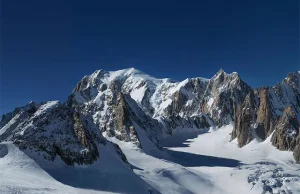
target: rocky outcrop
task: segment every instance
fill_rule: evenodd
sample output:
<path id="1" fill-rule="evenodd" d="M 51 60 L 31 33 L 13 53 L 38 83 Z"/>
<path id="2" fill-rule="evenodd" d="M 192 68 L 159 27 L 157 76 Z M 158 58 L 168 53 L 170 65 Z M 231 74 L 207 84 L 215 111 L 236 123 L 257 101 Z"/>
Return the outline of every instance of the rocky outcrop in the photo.
<path id="1" fill-rule="evenodd" d="M 97 143 L 104 142 L 99 133 L 93 128 L 93 130 L 88 130 L 93 127 L 87 124 L 92 124 L 87 120 L 80 119 L 79 113 L 74 112 L 67 107 L 56 102 L 49 102 L 42 105 L 38 111 L 38 114 L 33 115 L 32 117 L 24 122 L 14 130 L 13 138 L 7 140 L 11 140 L 22 149 L 32 149 L 43 154 L 46 159 L 53 160 L 58 156 L 68 165 L 74 165 L 74 163 L 81 164 L 92 164 L 99 156 L 97 148 Z"/>
<path id="2" fill-rule="evenodd" d="M 276 147 L 281 150 L 294 150 L 297 145 L 300 144 L 300 137 L 299 133 L 300 127 L 298 117 L 299 117 L 293 107 L 289 106 L 284 111 L 276 126 L 273 134 L 271 140 L 272 144 Z"/>
<path id="3" fill-rule="evenodd" d="M 234 128 L 232 134 L 232 139 L 233 139 L 237 138 L 239 147 L 240 146 L 242 146 L 248 143 L 252 140 L 253 136 L 254 125 L 253 121 L 255 120 L 256 104 L 257 104 L 254 93 L 252 90 L 246 97 L 244 102 L 241 106 L 240 109 L 235 112 L 235 119 Z"/>
<path id="4" fill-rule="evenodd" d="M 237 108 L 235 115 L 236 120 L 233 131 L 232 135 L 232 139 L 238 137 L 239 146 L 243 146 L 250 142 L 255 136 L 260 140 L 265 140 L 272 132 L 274 128 L 274 123 L 276 122 L 277 118 L 273 116 L 272 110 L 272 106 L 270 101 L 269 92 L 269 88 L 260 88 L 249 93 L 245 99 L 245 100 L 241 107 Z M 241 133 L 241 136 L 236 135 Z M 247 128 L 249 130 L 244 130 Z M 247 139 L 247 141 L 244 140 Z"/>
<path id="5" fill-rule="evenodd" d="M 0 133 L 1 134 L 0 138 L 0 142 L 6 139 L 11 137 L 14 130 L 14 129 L 28 119 L 32 117 L 39 107 L 40 105 L 33 102 L 30 102 L 30 103 L 22 107 L 17 108 L 12 112 L 6 114 L 2 116 L 2 119 L 0 123 L 0 129 L 2 129 Z"/>
<path id="6" fill-rule="evenodd" d="M 3 127 L 17 115 L 19 116 L 15 119 L 21 120 L 25 119 L 29 117 L 36 112 L 36 111 L 39 106 L 39 105 L 33 102 L 30 102 L 30 103 L 22 107 L 17 108 L 12 112 L 2 115 L 2 118 L 0 124 L 0 130 Z"/>
<path id="7" fill-rule="evenodd" d="M 299 123 L 300 117 L 298 116 L 300 111 L 300 87 L 300 72 L 289 73 L 287 78 L 285 78 L 282 82 L 277 84 L 273 87 L 263 87 L 255 90 L 248 95 L 240 108 L 237 108 L 234 114 L 235 120 L 234 129 L 232 133 L 232 139 L 237 138 L 238 144 L 240 147 L 245 145 L 254 138 L 260 140 L 264 140 L 272 134 L 273 134 L 271 140 L 272 144 L 281 150 L 295 150 L 294 155 L 298 156 L 298 152 L 296 148 L 299 143 Z"/>
<path id="8" fill-rule="evenodd" d="M 296 162 L 300 163 L 300 114 L 296 112 L 296 111 L 293 107 L 289 106 L 284 110 L 284 111 L 276 126 L 273 134 L 271 140 L 272 144 L 277 148 L 281 150 L 288 150 L 293 151 L 294 159 L 295 157 Z"/>
<path id="9" fill-rule="evenodd" d="M 161 124 L 160 124 L 145 113 L 129 95 L 122 92 L 122 79 L 116 79 L 106 82 L 103 80 L 94 81 L 94 79 L 98 79 L 100 75 L 96 72 L 88 78 L 93 83 L 97 83 L 101 85 L 99 88 L 98 85 L 88 84 L 85 88 L 74 89 L 73 94 L 68 98 L 67 104 L 77 110 L 77 111 L 87 115 L 93 115 L 93 119 L 101 132 L 105 132 L 107 136 L 116 138 L 122 141 L 130 141 L 137 145 L 138 147 L 143 148 L 139 136 L 145 133 L 148 139 L 155 145 L 160 148 L 157 138 L 158 133 L 161 133 Z M 84 98 L 81 96 L 89 96 L 89 98 Z M 89 91 L 97 91 L 92 93 Z M 104 86 L 102 85 L 108 85 L 108 87 Z"/>
<path id="10" fill-rule="evenodd" d="M 257 91 L 258 101 L 258 106 L 257 115 L 256 126 L 257 124 L 255 131 L 259 138 L 263 139 L 263 140 L 270 135 L 273 130 L 273 126 L 276 121 L 276 117 L 275 119 L 272 114 L 272 109 L 270 99 L 267 88 L 263 88 Z"/>
<path id="11" fill-rule="evenodd" d="M 253 89 L 245 83 L 236 72 L 229 74 L 226 73 L 221 69 L 218 73 L 211 78 L 209 82 L 205 92 L 204 97 L 200 104 L 200 110 L 205 113 L 209 115 L 214 122 L 216 126 L 220 127 L 234 121 L 235 117 L 234 116 L 234 107 L 239 108 L 242 104 L 244 100 L 248 93 Z"/>
<path id="12" fill-rule="evenodd" d="M 120 94 L 119 92 L 116 105 L 113 107 L 114 111 L 112 111 L 112 118 L 108 124 L 106 124 L 107 131 L 109 136 L 114 136 L 118 139 L 122 141 L 131 141 L 135 143 L 139 147 L 141 147 L 140 141 L 139 141 L 137 133 L 133 124 L 131 121 L 130 117 L 130 113 L 128 107 L 127 105 L 126 107 L 126 101 L 124 96 L 121 92 Z M 120 133 L 116 133 L 116 131 L 118 132 Z"/>
<path id="13" fill-rule="evenodd" d="M 297 163 L 300 163 L 300 145 L 298 144 L 295 148 L 293 152 L 293 155 Z"/>
<path id="14" fill-rule="evenodd" d="M 24 112 L 20 112 L 7 123 L 1 130 L 6 129 L 11 129 L 0 135 L 1 140 L 11 141 L 21 149 L 24 150 L 29 149 L 41 154 L 45 159 L 53 161 L 59 156 L 67 165 L 72 166 L 76 163 L 80 165 L 85 164 L 92 164 L 99 158 L 98 144 L 106 145 L 111 143 L 104 139 L 98 128 L 94 125 L 90 115 L 84 115 L 67 106 L 55 101 L 50 101 L 39 105 L 38 109 L 28 117 L 22 120 L 17 120 Z M 121 154 L 120 156 L 126 164 L 127 162 L 126 157 L 125 156 Z M 118 151 L 116 146 L 116 152 Z M 6 135 L 8 133 L 11 135 Z"/>

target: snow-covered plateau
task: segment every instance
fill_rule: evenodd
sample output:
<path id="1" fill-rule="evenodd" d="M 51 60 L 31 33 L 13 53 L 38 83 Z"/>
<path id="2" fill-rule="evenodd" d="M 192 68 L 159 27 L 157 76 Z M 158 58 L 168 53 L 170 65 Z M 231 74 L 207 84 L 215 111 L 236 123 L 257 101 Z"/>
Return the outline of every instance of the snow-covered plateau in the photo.
<path id="1" fill-rule="evenodd" d="M 117 71 L 108 71 L 98 70 L 92 74 L 84 77 L 76 86 L 66 102 L 51 101 L 39 103 L 32 102 L 2 116 L 0 124 L 0 193 L 10 194 L 25 193 L 36 194 L 45 193 L 59 193 L 64 194 L 85 193 L 184 194 L 300 194 L 300 72 L 291 73 L 281 82 L 272 87 L 264 87 L 253 89 L 244 82 L 236 72 L 228 74 L 221 70 L 210 79 L 200 78 L 191 78 L 178 82 L 167 78 L 157 79 L 135 69 L 131 68 Z"/>

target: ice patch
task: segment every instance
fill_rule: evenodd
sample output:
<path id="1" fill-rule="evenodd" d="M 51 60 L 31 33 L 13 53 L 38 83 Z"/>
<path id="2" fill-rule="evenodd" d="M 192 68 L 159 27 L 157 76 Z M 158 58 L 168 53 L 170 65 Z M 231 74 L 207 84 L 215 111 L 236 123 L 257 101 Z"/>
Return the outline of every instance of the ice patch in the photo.
<path id="1" fill-rule="evenodd" d="M 143 98 L 147 88 L 144 86 L 143 87 L 133 90 L 130 94 L 131 98 L 135 100 L 135 101 L 139 103 L 141 102 Z"/>

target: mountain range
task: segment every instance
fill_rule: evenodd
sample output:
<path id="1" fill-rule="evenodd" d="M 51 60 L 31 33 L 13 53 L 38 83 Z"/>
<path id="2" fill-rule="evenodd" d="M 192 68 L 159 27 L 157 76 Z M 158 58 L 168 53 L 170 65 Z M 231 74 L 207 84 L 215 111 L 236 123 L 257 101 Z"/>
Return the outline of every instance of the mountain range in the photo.
<path id="1" fill-rule="evenodd" d="M 88 165 L 93 165 L 102 157 L 107 157 L 100 152 L 104 149 L 108 152 L 127 169 L 134 168 L 128 161 L 120 146 L 110 141 L 112 139 L 122 142 L 130 142 L 145 153 L 151 155 L 155 155 L 159 149 L 164 156 L 164 147 L 161 142 L 170 137 L 192 133 L 205 133 L 210 129 L 217 131 L 224 126 L 233 125 L 229 141 L 236 141 L 239 147 L 245 146 L 254 140 L 259 142 L 270 141 L 273 146 L 280 150 L 293 152 L 294 160 L 300 164 L 300 71 L 290 73 L 283 80 L 272 87 L 262 87 L 253 89 L 235 72 L 229 74 L 220 69 L 212 78 L 208 79 L 199 77 L 186 79 L 182 81 L 175 81 L 171 79 L 158 79 L 132 68 L 115 71 L 98 70 L 91 74 L 82 78 L 75 87 L 66 102 L 50 101 L 39 103 L 32 102 L 28 104 L 2 116 L 0 124 L 0 142 L 12 142 L 12 145 L 25 152 L 36 153 L 49 162 L 53 162 L 59 159 L 67 166 Z M 141 192 L 146 191 L 150 193 L 159 192 L 144 182 L 146 188 L 141 188 Z M 4 151 L 0 152 L 4 156 Z"/>

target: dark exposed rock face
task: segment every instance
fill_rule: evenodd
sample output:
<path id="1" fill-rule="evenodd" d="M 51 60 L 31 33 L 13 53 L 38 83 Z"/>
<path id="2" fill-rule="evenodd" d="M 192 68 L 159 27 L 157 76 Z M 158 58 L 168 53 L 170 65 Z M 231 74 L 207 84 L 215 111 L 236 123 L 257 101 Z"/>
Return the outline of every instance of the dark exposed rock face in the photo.
<path id="1" fill-rule="evenodd" d="M 237 110 L 235 118 L 234 128 L 232 134 L 232 139 L 237 138 L 238 140 L 238 146 L 242 146 L 248 143 L 252 140 L 253 134 L 253 121 L 255 118 L 256 105 L 257 103 L 254 95 L 253 91 L 249 93 L 245 99 L 244 103 L 241 106 L 239 110 Z"/>
<path id="2" fill-rule="evenodd" d="M 296 161 L 296 162 L 300 163 L 300 144 L 298 144 L 295 148 L 293 152 L 293 155 Z"/>
<path id="3" fill-rule="evenodd" d="M 97 160 L 99 156 L 98 145 L 101 144 L 105 145 L 108 143 L 102 136 L 98 128 L 93 123 L 92 118 L 88 115 L 84 115 L 65 105 L 63 105 L 56 101 L 49 101 L 39 106 L 31 115 L 24 118 L 24 109 L 21 107 L 19 112 L 15 112 L 15 116 L 11 120 L 11 124 L 8 131 L 0 135 L 0 139 L 12 141 L 21 149 L 28 149 L 33 150 L 41 154 L 46 159 L 53 161 L 58 156 L 68 165 L 73 166 L 75 163 L 80 164 L 91 164 Z M 125 155 L 120 155 L 126 163 L 127 161 Z M 15 118 L 20 118 L 22 116 L 24 119 L 18 120 Z M 31 108 L 26 110 L 30 110 L 34 110 Z M 11 135 L 6 135 L 8 133 Z"/>
<path id="4" fill-rule="evenodd" d="M 256 124 L 257 122 L 257 127 L 255 130 L 255 131 L 258 136 L 259 137 L 264 140 L 268 136 L 269 136 L 272 131 L 273 127 L 273 123 L 276 121 L 272 121 L 272 109 L 269 95 L 268 94 L 268 89 L 264 89 L 264 88 L 260 90 L 259 90 L 257 95 L 258 95 L 259 104 L 258 106 L 257 115 L 257 119 Z"/>
<path id="5" fill-rule="evenodd" d="M 268 88 L 260 88 L 249 93 L 241 107 L 237 109 L 235 114 L 236 120 L 234 127 L 234 133 L 232 133 L 232 139 L 238 137 L 239 146 L 243 146 L 248 143 L 254 138 L 253 134 L 262 140 L 264 140 L 272 133 L 273 129 L 275 123 L 277 118 L 272 116 L 272 110 L 271 103 L 269 99 Z M 240 136 L 236 135 L 240 133 Z"/>
<path id="6" fill-rule="evenodd" d="M 130 141 L 136 144 L 137 146 L 142 148 L 142 144 L 139 139 L 139 135 L 146 133 L 147 138 L 160 149 L 157 138 L 156 133 L 163 126 L 153 119 L 144 112 L 129 95 L 122 92 L 122 80 L 115 79 L 110 82 L 108 87 L 101 87 L 97 89 L 97 85 L 88 84 L 86 87 L 79 89 L 75 89 L 73 93 L 69 98 L 67 104 L 75 108 L 79 112 L 86 114 L 94 115 L 94 121 L 102 133 L 103 131 L 110 137 L 115 137 L 122 141 Z M 93 101 L 87 104 L 82 103 L 90 99 L 96 98 L 100 98 L 98 102 Z M 94 75 L 93 78 L 88 78 L 91 82 L 95 83 L 94 79 L 98 79 L 99 76 Z M 100 80 L 101 79 L 96 82 L 101 85 L 107 85 Z M 82 99 L 82 96 L 88 96 L 88 98 Z M 136 130 L 143 130 L 140 133 Z M 139 87 L 143 86 L 142 82 Z"/>
<path id="7" fill-rule="evenodd" d="M 15 128 L 23 122 L 29 118 L 33 116 L 33 115 L 39 107 L 40 105 L 33 102 L 30 102 L 30 103 L 22 107 L 16 108 L 13 112 L 9 113 L 6 114 L 2 116 L 2 119 L 0 123 L 0 129 L 10 122 L 13 124 L 9 125 L 8 126 L 4 133 L 2 133 L 0 137 L 0 141 L 2 141 L 12 136 L 12 133 Z M 13 122 L 12 121 L 12 119 L 14 119 Z"/>
<path id="8" fill-rule="evenodd" d="M 180 85 L 176 91 L 175 89 L 173 93 L 171 88 L 170 90 L 166 84 L 166 92 L 162 89 L 163 93 L 167 93 L 168 91 L 172 94 L 168 96 L 170 102 L 163 110 L 159 111 L 156 110 L 156 113 L 152 116 L 155 118 L 159 118 L 160 121 L 164 126 L 166 133 L 172 135 L 177 132 L 182 131 L 187 128 L 189 129 L 200 130 L 204 129 L 209 128 L 211 120 L 207 117 L 201 114 L 193 114 L 199 111 L 199 106 L 200 102 L 203 97 L 208 81 L 204 79 L 200 78 L 193 78 L 191 79 L 187 79 L 179 83 L 174 84 L 176 87 L 176 84 Z"/>
<path id="9" fill-rule="evenodd" d="M 300 143 L 299 128 L 300 127 L 299 122 L 297 118 L 297 114 L 294 109 L 293 107 L 289 106 L 284 111 L 275 128 L 275 130 L 271 140 L 272 144 L 281 150 L 294 150 L 295 146 Z"/>
<path id="10" fill-rule="evenodd" d="M 232 139 L 237 138 L 239 146 L 243 146 L 256 137 L 262 140 L 264 140 L 273 133 L 271 140 L 272 144 L 281 150 L 294 150 L 294 155 L 298 156 L 298 146 L 300 142 L 299 133 L 300 93 L 300 72 L 289 73 L 288 77 L 283 80 L 282 82 L 277 84 L 273 87 L 265 88 L 263 87 L 255 90 L 248 95 L 240 108 L 237 108 L 235 112 L 235 123 L 232 135 Z"/>
<path id="11" fill-rule="evenodd" d="M 205 92 L 204 97 L 200 105 L 201 111 L 205 113 L 210 115 L 215 124 L 219 127 L 228 124 L 232 121 L 234 121 L 234 106 L 238 109 L 243 102 L 247 94 L 253 89 L 244 82 L 243 82 L 237 73 L 227 74 L 221 69 L 214 77 L 210 80 Z"/>
<path id="12" fill-rule="evenodd" d="M 130 112 L 129 108 L 126 104 L 126 101 L 124 95 L 120 92 L 117 99 L 117 104 L 114 106 L 114 110 L 112 114 L 112 119 L 110 120 L 111 122 L 107 125 L 109 125 L 108 130 L 110 130 L 110 133 L 115 133 L 111 136 L 116 136 L 117 139 L 124 141 L 131 141 L 136 143 L 139 147 L 141 146 L 140 142 L 138 138 L 138 135 L 132 122 L 131 121 L 130 116 Z M 119 134 L 115 134 L 116 133 L 111 131 L 116 131 L 120 132 Z"/>
<path id="13" fill-rule="evenodd" d="M 35 112 L 39 106 L 39 105 L 33 102 L 30 102 L 30 103 L 22 107 L 17 108 L 12 112 L 2 115 L 2 118 L 0 124 L 0 129 L 5 126 L 8 122 L 18 114 L 22 114 L 22 116 L 20 116 L 16 119 L 21 120 L 22 120 L 27 118 L 31 116 L 31 115 L 35 113 Z"/>
<path id="14" fill-rule="evenodd" d="M 64 106 L 57 103 L 50 104 L 51 102 L 41 105 L 40 114 L 35 115 L 30 119 L 26 120 L 20 127 L 17 127 L 12 139 L 22 150 L 27 148 L 42 152 L 45 158 L 52 160 L 54 160 L 57 154 L 67 165 L 74 165 L 74 163 L 81 164 L 92 164 L 99 156 L 96 143 L 104 142 L 99 133 L 95 129 L 91 130 L 88 130 L 88 121 L 81 118 L 79 114 Z M 23 125 L 26 130 L 22 132 L 24 130 Z M 31 121 L 33 125 L 30 125 Z"/>
<path id="15" fill-rule="evenodd" d="M 276 147 L 281 150 L 288 150 L 293 151 L 294 159 L 295 157 L 296 162 L 300 163 L 300 133 L 299 135 L 300 127 L 300 114 L 296 112 L 296 111 L 293 107 L 289 106 L 284 110 L 284 111 L 276 126 L 273 134 L 271 140 L 272 144 Z"/>

